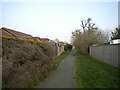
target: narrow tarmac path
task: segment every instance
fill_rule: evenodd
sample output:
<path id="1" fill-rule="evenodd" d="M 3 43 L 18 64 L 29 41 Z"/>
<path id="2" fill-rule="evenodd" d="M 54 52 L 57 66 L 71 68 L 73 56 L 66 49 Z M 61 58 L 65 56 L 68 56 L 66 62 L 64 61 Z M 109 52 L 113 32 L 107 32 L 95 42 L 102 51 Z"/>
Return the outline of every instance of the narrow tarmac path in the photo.
<path id="1" fill-rule="evenodd" d="M 52 73 L 51 74 L 42 84 L 37 86 L 37 88 L 75 88 L 75 79 L 74 81 L 75 73 L 75 61 L 74 63 L 75 59 L 74 52 L 72 51 L 64 60 L 54 72 Z"/>

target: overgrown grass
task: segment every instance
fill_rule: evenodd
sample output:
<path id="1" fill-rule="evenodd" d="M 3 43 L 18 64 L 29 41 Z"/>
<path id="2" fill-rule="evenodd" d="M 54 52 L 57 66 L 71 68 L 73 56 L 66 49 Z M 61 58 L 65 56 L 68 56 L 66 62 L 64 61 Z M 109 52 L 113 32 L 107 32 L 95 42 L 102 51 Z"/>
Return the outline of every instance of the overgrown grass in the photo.
<path id="1" fill-rule="evenodd" d="M 49 72 L 45 73 L 35 80 L 29 83 L 28 87 L 26 88 L 33 88 L 41 82 L 42 82 L 48 77 L 49 73 L 47 73 Z"/>
<path id="2" fill-rule="evenodd" d="M 112 66 L 99 61 L 92 58 L 93 57 L 87 56 L 81 56 L 77 54 L 76 57 L 76 87 L 79 88 L 120 88 L 119 85 L 120 85 L 119 80 L 120 80 L 118 72 L 120 72 L 120 69 L 116 68 Z"/>
<path id="3" fill-rule="evenodd" d="M 71 51 L 67 51 L 63 53 L 58 56 L 54 59 L 53 65 L 47 73 L 45 73 L 35 80 L 36 81 L 30 82 L 30 85 L 29 83 L 28 88 L 33 88 L 39 84 L 40 83 L 41 83 L 49 76 L 50 72 L 54 71 L 58 66 L 70 52 Z"/>
<path id="4" fill-rule="evenodd" d="M 44 50 L 47 51 L 48 50 L 50 46 L 48 44 L 41 41 L 30 39 L 17 38 L 10 37 L 2 36 L 3 39 L 9 39 L 14 40 L 20 44 L 23 44 L 24 41 L 32 42 L 35 43 Z"/>

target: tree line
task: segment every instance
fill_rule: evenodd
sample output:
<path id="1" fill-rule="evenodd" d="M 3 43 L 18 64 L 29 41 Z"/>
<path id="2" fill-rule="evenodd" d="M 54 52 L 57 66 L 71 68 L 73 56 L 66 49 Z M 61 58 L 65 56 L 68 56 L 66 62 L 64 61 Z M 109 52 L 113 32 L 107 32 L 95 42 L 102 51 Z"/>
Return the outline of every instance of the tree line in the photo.
<path id="1" fill-rule="evenodd" d="M 72 33 L 72 43 L 75 47 L 76 50 L 80 53 L 84 54 L 88 53 L 89 49 L 90 46 L 97 45 L 105 44 L 109 44 L 109 37 L 108 33 L 106 33 L 99 29 L 95 24 L 96 23 L 93 23 L 91 18 L 87 18 L 86 20 L 82 20 L 81 23 L 81 29 L 78 29 L 73 32 Z M 116 29 L 114 32 L 112 32 L 111 40 L 112 39 L 120 38 L 120 26 L 117 28 Z"/>

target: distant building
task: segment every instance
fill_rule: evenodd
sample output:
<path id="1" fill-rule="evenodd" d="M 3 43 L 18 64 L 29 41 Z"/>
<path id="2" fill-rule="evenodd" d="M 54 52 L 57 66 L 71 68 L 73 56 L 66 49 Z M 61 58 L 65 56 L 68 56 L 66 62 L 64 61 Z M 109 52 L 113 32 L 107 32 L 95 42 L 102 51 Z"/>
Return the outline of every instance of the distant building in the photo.
<path id="1" fill-rule="evenodd" d="M 54 57 L 58 56 L 58 43 L 54 42 L 53 40 L 49 40 L 49 42 L 46 38 L 46 42 L 53 48 L 54 53 Z"/>
<path id="2" fill-rule="evenodd" d="M 2 30 L 2 36 L 10 37 L 17 38 L 22 38 L 27 39 L 28 38 L 32 38 L 32 36 L 31 35 L 20 32 L 10 29 L 2 27 L 0 30 Z"/>
<path id="3" fill-rule="evenodd" d="M 65 45 L 69 44 L 64 42 L 58 41 L 54 41 L 47 38 L 44 38 L 34 37 L 31 35 L 20 32 L 10 29 L 2 27 L 1 29 L 0 27 L 0 34 L 1 36 L 10 37 L 17 38 L 30 39 L 35 40 L 42 41 L 49 44 L 52 48 L 54 52 L 54 57 L 58 56 L 62 53 L 64 52 L 64 45 Z"/>
<path id="4" fill-rule="evenodd" d="M 64 42 L 64 45 L 68 45 L 68 43 Z"/>
<path id="5" fill-rule="evenodd" d="M 15 38 L 19 38 L 28 39 L 36 40 L 40 41 L 40 38 L 38 37 L 34 37 L 31 35 L 27 34 L 17 31 L 3 27 L 0 29 L 0 33 L 2 33 L 1 37 L 2 36 L 11 37 Z"/>
<path id="6" fill-rule="evenodd" d="M 120 44 L 120 39 L 114 39 L 116 40 L 112 40 L 111 39 L 110 44 Z"/>
<path id="7" fill-rule="evenodd" d="M 64 51 L 64 42 L 59 42 L 59 54 L 63 53 Z"/>
<path id="8" fill-rule="evenodd" d="M 50 39 L 46 38 L 40 38 L 40 40 L 46 43 L 48 43 Z"/>
<path id="9" fill-rule="evenodd" d="M 40 41 L 42 40 L 38 37 L 31 37 L 29 38 L 26 39 L 38 40 L 36 41 Z"/>
<path id="10" fill-rule="evenodd" d="M 64 42 L 57 41 L 57 42 L 49 39 L 47 38 L 41 38 L 41 41 L 43 41 L 47 43 L 51 46 L 52 46 L 52 47 L 54 51 L 54 56 L 58 56 L 62 53 L 64 52 Z"/>

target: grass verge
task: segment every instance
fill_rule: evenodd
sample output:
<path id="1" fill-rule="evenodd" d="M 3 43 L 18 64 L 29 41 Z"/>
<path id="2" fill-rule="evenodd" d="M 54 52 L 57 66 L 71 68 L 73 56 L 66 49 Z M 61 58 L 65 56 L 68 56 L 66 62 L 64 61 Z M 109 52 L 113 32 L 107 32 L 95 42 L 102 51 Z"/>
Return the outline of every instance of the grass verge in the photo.
<path id="1" fill-rule="evenodd" d="M 42 82 L 48 77 L 49 73 L 47 73 L 49 72 L 45 73 L 38 78 L 34 81 L 30 82 L 27 88 L 33 88 L 41 82 Z"/>
<path id="2" fill-rule="evenodd" d="M 76 79 L 75 77 L 76 81 L 76 87 L 79 88 L 120 88 L 119 85 L 119 80 L 120 80 L 118 72 L 120 72 L 120 69 L 114 67 L 110 65 L 104 63 L 92 58 L 93 57 L 87 56 L 81 56 L 77 54 L 76 57 Z"/>
<path id="3" fill-rule="evenodd" d="M 33 88 L 39 84 L 40 83 L 41 83 L 49 76 L 50 72 L 54 71 L 58 66 L 65 58 L 70 52 L 71 51 L 67 51 L 65 52 L 64 52 L 58 56 L 54 59 L 53 65 L 47 73 L 45 73 L 38 78 L 34 81 L 29 84 L 28 87 L 29 88 Z"/>

